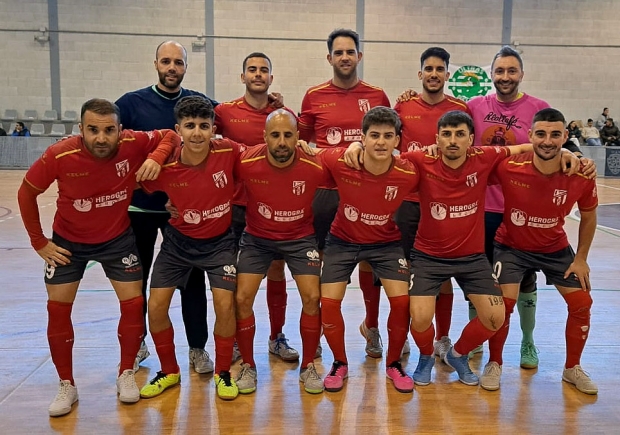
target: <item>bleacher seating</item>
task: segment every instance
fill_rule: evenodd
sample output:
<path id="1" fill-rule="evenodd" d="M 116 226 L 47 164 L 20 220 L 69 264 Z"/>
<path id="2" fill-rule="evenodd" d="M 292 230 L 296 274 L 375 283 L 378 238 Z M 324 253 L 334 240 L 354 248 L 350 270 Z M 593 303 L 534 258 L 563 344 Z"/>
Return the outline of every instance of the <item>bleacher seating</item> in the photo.
<path id="1" fill-rule="evenodd" d="M 31 136 L 44 136 L 45 134 L 45 128 L 44 124 L 40 123 L 34 123 L 31 125 L 30 132 Z"/>
<path id="2" fill-rule="evenodd" d="M 70 122 L 74 123 L 79 121 L 77 112 L 72 110 L 66 110 L 63 114 L 61 120 L 64 122 Z"/>
<path id="3" fill-rule="evenodd" d="M 58 120 L 58 116 L 57 111 L 52 109 L 53 110 L 46 110 L 41 118 L 41 121 L 44 121 L 53 122 Z"/>
<path id="4" fill-rule="evenodd" d="M 11 121 L 9 122 L 15 121 L 19 119 L 19 115 L 16 109 L 5 109 L 5 110 L 2 116 L 2 121 Z"/>
<path id="5" fill-rule="evenodd" d="M 58 137 L 62 137 L 66 135 L 65 126 L 64 124 L 63 124 L 56 123 L 52 124 L 51 130 L 49 134 L 49 136 Z"/>
<path id="6" fill-rule="evenodd" d="M 38 119 L 38 114 L 37 110 L 32 109 L 28 109 L 24 111 L 24 115 L 21 119 L 26 122 L 30 122 L 37 121 Z"/>
<path id="7" fill-rule="evenodd" d="M 7 134 L 11 136 L 14 131 L 16 126 L 16 122 L 11 122 L 8 131 L 7 129 Z"/>
<path id="8" fill-rule="evenodd" d="M 79 135 L 80 133 L 79 124 L 73 124 L 73 126 L 71 132 L 72 135 Z"/>

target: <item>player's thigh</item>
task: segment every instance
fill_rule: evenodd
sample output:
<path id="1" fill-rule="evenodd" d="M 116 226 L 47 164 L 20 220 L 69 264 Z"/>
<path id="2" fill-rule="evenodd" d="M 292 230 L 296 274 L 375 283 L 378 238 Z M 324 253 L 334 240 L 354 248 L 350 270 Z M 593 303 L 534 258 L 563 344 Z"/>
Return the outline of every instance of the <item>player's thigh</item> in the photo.
<path id="1" fill-rule="evenodd" d="M 297 285 L 302 302 L 303 311 L 310 315 L 318 314 L 319 309 L 320 289 L 319 276 L 318 275 L 292 275 Z"/>
<path id="2" fill-rule="evenodd" d="M 394 242 L 377 245 L 365 245 L 360 253 L 360 258 L 368 262 L 376 276 L 383 282 L 383 280 L 389 280 L 402 281 L 409 283 L 410 277 L 409 264 L 405 257 L 399 242 Z"/>
<path id="3" fill-rule="evenodd" d="M 80 281 L 69 282 L 71 283 L 57 284 L 46 284 L 46 288 L 48 295 L 48 300 L 65 303 L 73 303 L 75 299 L 79 285 Z"/>
<path id="4" fill-rule="evenodd" d="M 151 287 L 149 294 L 148 305 L 148 315 L 150 320 L 155 317 L 167 316 L 175 288 L 174 286 L 161 288 Z"/>
<path id="5" fill-rule="evenodd" d="M 319 277 L 321 270 L 321 263 L 316 240 L 314 236 L 309 236 L 297 240 L 276 242 L 279 254 L 283 257 L 293 276 L 303 276 L 307 275 Z"/>
<path id="6" fill-rule="evenodd" d="M 358 257 L 359 245 L 350 244 L 330 235 L 327 240 L 323 258 L 323 263 L 321 271 L 321 296 L 337 299 L 342 299 L 344 296 L 344 290 L 349 279 L 352 273 L 359 261 Z"/>

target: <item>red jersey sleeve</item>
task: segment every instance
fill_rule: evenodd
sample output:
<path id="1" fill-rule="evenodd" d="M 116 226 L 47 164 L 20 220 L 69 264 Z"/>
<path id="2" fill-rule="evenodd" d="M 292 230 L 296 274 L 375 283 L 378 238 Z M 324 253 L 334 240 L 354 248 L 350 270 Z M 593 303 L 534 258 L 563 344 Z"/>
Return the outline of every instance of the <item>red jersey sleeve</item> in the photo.
<path id="1" fill-rule="evenodd" d="M 301 113 L 298 119 L 298 128 L 300 136 L 300 139 L 310 142 L 315 140 L 314 134 L 315 118 L 314 114 L 312 110 L 312 105 L 310 96 L 307 92 L 302 100 Z"/>
<path id="2" fill-rule="evenodd" d="M 597 189 L 595 180 L 589 180 L 586 182 L 586 186 L 583 190 L 583 193 L 577 202 L 578 207 L 580 211 L 588 212 L 593 210 L 597 208 L 598 204 L 598 200 Z M 581 176 L 580 174 L 575 176 Z"/>
<path id="3" fill-rule="evenodd" d="M 143 147 L 149 153 L 147 157 L 148 159 L 152 159 L 160 165 L 162 166 L 174 148 L 180 146 L 181 142 L 181 138 L 175 131 L 168 129 L 156 130 L 148 132 L 143 132 L 137 131 L 133 132 L 135 138 L 138 144 Z"/>
<path id="4" fill-rule="evenodd" d="M 37 251 L 43 248 L 47 245 L 48 241 L 43 232 L 40 220 L 40 216 L 37 201 L 37 196 L 43 192 L 41 191 L 31 185 L 24 179 L 20 188 L 18 191 L 18 203 L 23 223 L 29 236 L 32 247 Z"/>

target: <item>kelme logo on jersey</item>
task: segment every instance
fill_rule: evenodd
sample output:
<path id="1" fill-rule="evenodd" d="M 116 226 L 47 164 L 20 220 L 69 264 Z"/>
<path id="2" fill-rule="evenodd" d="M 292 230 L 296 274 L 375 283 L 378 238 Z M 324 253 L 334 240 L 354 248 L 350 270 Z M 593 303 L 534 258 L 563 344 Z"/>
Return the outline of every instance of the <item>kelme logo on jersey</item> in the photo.
<path id="1" fill-rule="evenodd" d="M 327 129 L 326 134 L 326 141 L 331 145 L 335 145 L 339 144 L 342 140 L 343 134 L 342 129 L 338 127 L 331 127 Z"/>
<path id="2" fill-rule="evenodd" d="M 359 110 L 364 113 L 368 112 L 370 109 L 370 103 L 368 99 L 358 99 Z"/>
<path id="3" fill-rule="evenodd" d="M 468 187 L 472 187 L 476 186 L 477 182 L 477 172 L 475 172 L 475 173 L 467 175 L 466 180 L 466 184 Z"/>
<path id="4" fill-rule="evenodd" d="M 189 224 L 199 224 L 201 221 L 201 213 L 199 210 L 193 209 L 188 209 L 183 212 L 183 221 Z"/>
<path id="5" fill-rule="evenodd" d="M 567 197 L 567 190 L 555 189 L 553 197 L 553 202 L 554 204 L 559 206 L 565 204 Z"/>
<path id="6" fill-rule="evenodd" d="M 300 196 L 301 195 L 305 192 L 305 181 L 293 181 L 293 194 Z"/>
<path id="7" fill-rule="evenodd" d="M 258 207 L 258 211 L 260 215 L 267 219 L 271 219 L 272 217 L 273 212 L 272 208 L 265 204 L 261 202 L 258 202 L 257 205 Z"/>
<path id="8" fill-rule="evenodd" d="M 527 220 L 527 215 L 524 211 L 517 209 L 513 208 L 512 210 L 511 208 L 511 222 L 516 226 L 524 226 Z"/>
<path id="9" fill-rule="evenodd" d="M 492 88 L 493 87 L 492 82 L 485 70 L 477 66 L 466 65 L 457 69 L 448 80 L 448 88 L 454 96 L 466 102 L 475 97 L 487 95 Z"/>
<path id="10" fill-rule="evenodd" d="M 216 187 L 220 188 L 224 188 L 227 184 L 227 179 L 226 175 L 224 171 L 219 171 L 219 172 L 212 174 L 213 180 L 215 184 Z"/>
<path id="11" fill-rule="evenodd" d="M 430 205 L 431 209 L 431 215 L 434 219 L 439 220 L 443 220 L 446 218 L 447 214 L 447 208 L 446 204 L 436 202 L 432 202 Z"/>
<path id="12" fill-rule="evenodd" d="M 80 212 L 87 212 L 91 210 L 93 202 L 92 198 L 87 198 L 89 199 L 80 199 L 74 200 L 73 205 L 76 210 Z"/>
<path id="13" fill-rule="evenodd" d="M 129 163 L 127 159 L 124 160 L 116 163 L 116 166 L 117 176 L 121 178 L 126 177 L 129 172 Z"/>
<path id="14" fill-rule="evenodd" d="M 387 201 L 391 201 L 393 200 L 397 197 L 398 191 L 398 186 L 386 186 L 386 189 L 384 197 Z"/>
<path id="15" fill-rule="evenodd" d="M 351 205 L 345 204 L 344 209 L 344 213 L 346 218 L 351 221 L 354 222 L 358 220 L 359 216 L 359 210 Z"/>

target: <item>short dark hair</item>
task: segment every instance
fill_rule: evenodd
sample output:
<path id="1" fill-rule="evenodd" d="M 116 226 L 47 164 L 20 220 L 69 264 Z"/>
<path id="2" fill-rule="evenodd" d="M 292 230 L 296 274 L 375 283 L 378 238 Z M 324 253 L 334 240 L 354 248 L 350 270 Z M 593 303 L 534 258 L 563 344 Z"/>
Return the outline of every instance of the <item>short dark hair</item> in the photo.
<path id="1" fill-rule="evenodd" d="M 608 107 L 604 107 L 603 112 L 606 110 L 608 110 Z"/>
<path id="2" fill-rule="evenodd" d="M 593 122 L 593 119 L 590 118 L 586 121 L 589 122 Z"/>
<path id="3" fill-rule="evenodd" d="M 269 64 L 269 68 L 271 72 L 272 66 L 272 64 L 270 59 L 268 56 L 261 52 L 253 52 L 245 57 L 242 64 L 243 72 L 245 72 L 247 61 L 252 58 L 263 58 L 267 60 Z"/>
<path id="4" fill-rule="evenodd" d="M 495 55 L 492 62 L 491 69 L 493 69 L 493 67 L 495 60 L 501 57 L 514 57 L 518 60 L 521 70 L 523 70 L 523 62 L 521 57 L 518 51 L 507 45 L 501 48 Z"/>
<path id="5" fill-rule="evenodd" d="M 609 117 L 606 119 L 606 121 L 610 121 L 613 125 L 614 121 L 613 118 Z"/>
<path id="6" fill-rule="evenodd" d="M 347 37 L 353 39 L 357 51 L 359 52 L 359 34 L 353 30 L 349 29 L 340 28 L 336 29 L 330 33 L 327 39 L 327 45 L 329 53 L 331 54 L 334 40 L 338 37 Z"/>
<path id="7" fill-rule="evenodd" d="M 421 69 L 423 69 L 425 60 L 431 57 L 435 57 L 439 58 L 445 62 L 446 68 L 449 66 L 450 54 L 444 49 L 440 47 L 430 47 L 423 52 L 420 58 Z"/>
<path id="8" fill-rule="evenodd" d="M 468 128 L 470 134 L 474 134 L 474 124 L 472 119 L 470 115 L 465 112 L 458 110 L 454 110 L 445 113 L 438 121 L 437 127 L 438 131 L 442 128 L 447 127 L 456 127 L 462 124 L 466 124 Z"/>
<path id="9" fill-rule="evenodd" d="M 120 110 L 117 105 L 109 101 L 104 99 L 95 98 L 87 101 L 82 105 L 80 118 L 83 122 L 84 113 L 88 111 L 101 115 L 108 115 L 115 114 L 119 123 L 121 122 L 121 114 Z"/>
<path id="10" fill-rule="evenodd" d="M 195 96 L 187 96 L 182 98 L 175 104 L 174 111 L 174 115 L 177 122 L 179 122 L 184 118 L 200 118 L 214 120 L 215 116 L 213 107 L 210 101 L 204 97 L 193 95 Z"/>
<path id="11" fill-rule="evenodd" d="M 397 112 L 391 108 L 383 106 L 375 106 L 364 115 L 362 123 L 362 131 L 365 135 L 371 125 L 386 125 L 393 126 L 397 135 L 400 135 L 402 124 Z"/>
<path id="12" fill-rule="evenodd" d="M 546 108 L 537 112 L 534 116 L 532 122 L 532 126 L 537 122 L 562 122 L 565 127 L 566 125 L 566 120 L 563 114 L 559 110 L 552 108 Z"/>
<path id="13" fill-rule="evenodd" d="M 25 128 L 25 124 L 23 122 L 19 121 L 18 122 L 17 120 L 16 125 L 18 125 L 23 129 Z"/>

